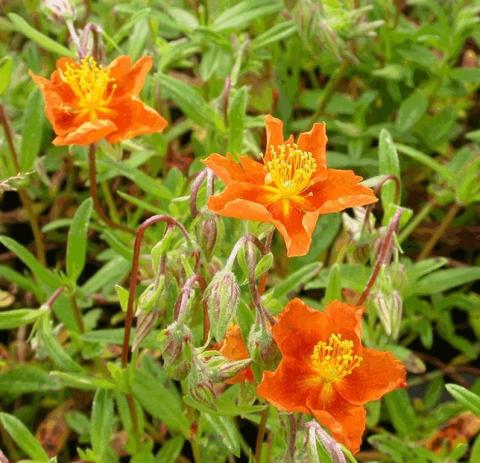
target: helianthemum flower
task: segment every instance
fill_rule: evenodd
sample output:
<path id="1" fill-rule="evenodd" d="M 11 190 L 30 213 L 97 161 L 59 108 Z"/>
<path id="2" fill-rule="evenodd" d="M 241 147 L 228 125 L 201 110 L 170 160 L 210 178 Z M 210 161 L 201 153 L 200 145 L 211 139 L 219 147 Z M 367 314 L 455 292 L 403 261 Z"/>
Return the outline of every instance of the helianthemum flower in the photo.
<path id="1" fill-rule="evenodd" d="M 334 301 L 322 312 L 310 308 L 298 299 L 294 299 L 285 307 L 273 329 L 273 336 L 282 354 L 282 360 L 275 371 L 266 371 L 258 388 L 258 394 L 278 408 L 286 411 L 312 414 L 321 424 L 328 428 L 334 437 L 354 452 L 359 450 L 365 426 L 365 414 L 364 403 L 378 399 L 396 388 L 405 386 L 406 371 L 402 364 L 394 358 L 392 354 L 363 347 L 360 340 L 362 308 Z"/>
<path id="2" fill-rule="evenodd" d="M 45 112 L 57 136 L 52 143 L 56 145 L 85 145 L 94 143 L 104 138 L 111 143 L 119 142 L 143 134 L 159 132 L 167 126 L 167 121 L 153 109 L 140 101 L 139 97 L 146 75 L 153 65 L 151 57 L 144 56 L 133 64 L 129 56 L 120 56 L 107 67 L 101 67 L 91 55 L 78 62 L 66 57 L 57 60 L 57 68 L 48 79 L 30 73 L 34 81 L 39 87 L 45 99 Z"/>
<path id="3" fill-rule="evenodd" d="M 320 214 L 338 212 L 346 208 L 365 205 L 375 202 L 376 198 L 371 189 L 359 183 L 363 179 L 350 170 L 328 169 L 326 161 L 326 144 L 327 140 L 324 123 L 316 123 L 310 132 L 301 133 L 296 144 L 291 136 L 285 141 L 283 135 L 283 122 L 269 115 L 266 118 L 267 144 L 262 163 L 258 162 L 247 156 L 241 156 L 239 165 L 229 156 L 225 157 L 218 154 L 213 154 L 203 161 L 226 185 L 226 189 L 219 195 L 209 197 L 208 207 L 217 214 L 225 216 L 271 223 L 278 229 L 284 238 L 289 256 L 305 255 L 309 249 L 313 232 Z"/>

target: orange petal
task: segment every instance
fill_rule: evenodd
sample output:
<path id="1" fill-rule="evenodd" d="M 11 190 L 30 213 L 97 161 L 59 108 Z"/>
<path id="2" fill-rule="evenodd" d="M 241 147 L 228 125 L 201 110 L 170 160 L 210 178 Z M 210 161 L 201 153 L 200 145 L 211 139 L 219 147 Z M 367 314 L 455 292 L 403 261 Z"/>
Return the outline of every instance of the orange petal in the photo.
<path id="1" fill-rule="evenodd" d="M 309 413 L 305 405 L 310 389 L 305 379 L 313 375 L 306 363 L 299 363 L 297 359 L 284 357 L 277 368 L 274 372 L 268 371 L 264 372 L 262 380 L 257 389 L 258 395 L 282 410 Z"/>
<path id="2" fill-rule="evenodd" d="M 84 123 L 78 127 L 74 128 L 64 135 L 59 135 L 53 140 L 53 144 L 57 146 L 68 145 L 86 145 L 94 143 L 102 139 L 110 133 L 116 130 L 115 124 L 112 121 L 99 119 L 94 121 Z"/>
<path id="3" fill-rule="evenodd" d="M 338 212 L 350 207 L 362 206 L 376 202 L 377 200 L 372 190 L 365 186 L 360 184 L 362 178 L 356 175 L 350 170 L 345 170 L 327 169 L 327 178 L 315 184 L 302 195 L 308 202 L 308 209 L 316 212 L 322 214 Z"/>
<path id="4" fill-rule="evenodd" d="M 248 179 L 242 167 L 232 159 L 229 155 L 225 156 L 215 153 L 214 153 L 201 161 L 211 170 L 226 184 L 235 181 L 239 181 L 246 182 Z"/>
<path id="5" fill-rule="evenodd" d="M 377 400 L 384 395 L 398 388 L 406 386 L 406 370 L 402 363 L 397 360 L 391 353 L 364 348 L 361 355 L 363 359 L 361 364 L 348 376 L 342 381 L 337 384 L 335 388 L 342 397 L 349 402 L 356 405 L 362 405 L 370 401 Z"/>
<path id="6" fill-rule="evenodd" d="M 358 452 L 360 448 L 362 440 L 362 436 L 365 429 L 365 409 L 360 406 L 353 406 L 336 395 L 326 408 L 311 395 L 307 403 L 310 410 L 319 423 L 328 428 L 335 439 L 346 446 L 354 453 Z"/>
<path id="7" fill-rule="evenodd" d="M 268 207 L 274 218 L 272 222 L 283 236 L 286 245 L 288 257 L 301 256 L 307 254 L 310 248 L 312 235 L 315 229 L 318 219 L 318 214 L 315 212 L 309 212 L 305 213 L 296 208 L 293 202 L 285 206 L 282 200 Z"/>
<path id="8" fill-rule="evenodd" d="M 111 143 L 115 143 L 141 135 L 161 132 L 167 125 L 167 121 L 152 108 L 146 105 L 138 99 L 134 98 L 121 100 L 109 106 L 109 109 L 114 112 L 111 118 L 113 122 L 116 126 L 117 130 L 109 135 L 106 139 Z"/>
<path id="9" fill-rule="evenodd" d="M 359 340 L 361 336 L 361 324 L 363 309 L 361 306 L 355 306 L 335 300 L 329 303 L 323 312 L 328 320 L 329 328 L 328 328 L 331 333 L 354 333 Z"/>
<path id="10" fill-rule="evenodd" d="M 142 90 L 147 73 L 151 70 L 153 62 L 152 57 L 148 56 L 142 56 L 133 66 L 130 56 L 123 55 L 116 58 L 108 67 L 111 77 L 115 79 L 115 83 L 117 86 L 114 97 L 122 96 L 127 94 L 135 96 L 138 96 Z"/>
<path id="11" fill-rule="evenodd" d="M 222 346 L 219 351 L 224 357 L 230 360 L 241 360 L 249 358 L 249 354 L 245 345 L 241 332 L 240 327 L 233 324 L 229 326 L 224 340 Z"/>
<path id="12" fill-rule="evenodd" d="M 272 222 L 272 218 L 271 214 L 262 203 L 262 197 L 265 193 L 256 186 L 245 182 L 234 182 L 227 185 L 227 188 L 219 195 L 209 197 L 208 202 L 208 208 L 212 211 L 223 216 L 236 218 L 246 220 L 253 220 L 263 222 Z"/>
<path id="13" fill-rule="evenodd" d="M 248 156 L 240 156 L 240 163 L 245 173 L 246 178 L 249 182 L 254 184 L 263 185 L 264 183 L 266 172 L 263 164 L 255 160 Z"/>
<path id="14" fill-rule="evenodd" d="M 299 298 L 295 298 L 287 304 L 280 314 L 277 322 L 273 327 L 272 331 L 273 337 L 283 355 L 295 358 L 301 361 L 309 361 L 311 355 L 316 344 L 321 340 L 328 339 L 330 334 L 329 330 L 329 321 L 324 312 L 312 309 L 304 303 Z"/>
<path id="15" fill-rule="evenodd" d="M 276 146 L 284 143 L 283 128 L 283 122 L 280 120 L 270 115 L 265 116 L 266 132 L 267 137 L 265 153 L 264 159 L 267 163 L 271 158 L 270 149 L 271 146 Z"/>
<path id="16" fill-rule="evenodd" d="M 301 133 L 298 138 L 298 145 L 301 150 L 311 152 L 317 164 L 317 172 L 322 171 L 327 164 L 326 153 L 326 148 L 327 140 L 325 124 L 321 123 L 315 123 L 310 131 L 308 132 Z"/>

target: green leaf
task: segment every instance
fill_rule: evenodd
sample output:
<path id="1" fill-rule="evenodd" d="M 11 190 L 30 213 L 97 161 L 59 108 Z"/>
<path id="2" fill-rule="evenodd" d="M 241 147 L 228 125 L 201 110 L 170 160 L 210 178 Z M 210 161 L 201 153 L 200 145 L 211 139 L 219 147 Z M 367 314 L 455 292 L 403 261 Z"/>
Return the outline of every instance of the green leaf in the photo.
<path id="1" fill-rule="evenodd" d="M 121 256 L 117 256 L 104 265 L 88 280 L 85 283 L 82 287 L 82 292 L 87 295 L 90 295 L 96 292 L 100 292 L 105 295 L 108 295 L 114 287 L 117 282 L 123 279 L 130 269 L 131 263 L 122 257 Z"/>
<path id="2" fill-rule="evenodd" d="M 169 95 L 188 117 L 201 126 L 205 126 L 218 130 L 223 133 L 225 132 L 225 127 L 221 117 L 203 98 L 198 91 L 191 86 L 182 81 L 160 73 L 158 76 L 159 82 Z"/>
<path id="3" fill-rule="evenodd" d="M 68 373 L 57 371 L 53 371 L 49 374 L 53 378 L 57 380 L 66 387 L 75 389 L 86 390 L 91 390 L 93 391 L 99 388 L 110 389 L 114 389 L 114 384 L 109 381 L 105 379 L 93 377 L 78 373 Z"/>
<path id="4" fill-rule="evenodd" d="M 339 264 L 334 264 L 331 268 L 329 274 L 328 281 L 324 298 L 322 302 L 326 305 L 327 304 L 335 300 L 341 300 L 341 294 L 342 284 L 340 276 L 340 269 Z"/>
<path id="5" fill-rule="evenodd" d="M 222 12 L 213 22 L 212 27 L 217 32 L 229 29 L 239 30 L 247 25 L 252 21 L 258 17 L 279 12 L 282 8 L 282 3 L 277 0 L 245 0 Z"/>
<path id="6" fill-rule="evenodd" d="M 29 324 L 33 322 L 46 313 L 49 310 L 47 308 L 39 309 L 19 309 L 7 311 L 0 311 L 0 330 L 4 330 L 17 328 L 21 326 Z"/>
<path id="7" fill-rule="evenodd" d="M 384 400 L 393 425 L 400 436 L 407 436 L 416 434 L 417 422 L 415 413 L 410 403 L 410 400 L 407 392 L 403 389 L 398 389 L 385 396 Z"/>
<path id="8" fill-rule="evenodd" d="M 379 174 L 396 176 L 400 180 L 400 166 L 397 151 L 390 134 L 385 128 L 381 130 L 379 140 L 379 148 L 378 152 L 379 158 Z M 385 211 L 390 205 L 394 204 L 395 200 L 396 185 L 393 181 L 389 181 L 382 186 L 381 195 L 382 205 Z"/>
<path id="9" fill-rule="evenodd" d="M 54 391 L 61 389 L 61 385 L 56 379 L 52 377 L 44 370 L 35 366 L 24 366 L 22 365 L 6 371 L 0 372 L 0 394 L 11 395 L 31 394 L 34 393 Z"/>
<path id="10" fill-rule="evenodd" d="M 106 451 L 110 448 L 110 438 L 113 431 L 114 419 L 114 408 L 113 395 L 112 391 L 104 389 L 98 389 L 95 394 L 92 406 L 91 425 L 91 430 L 90 434 L 92 447 L 95 454 L 99 457 L 100 461 L 104 461 Z"/>
<path id="11" fill-rule="evenodd" d="M 21 171 L 24 172 L 32 170 L 35 161 L 40 151 L 41 145 L 44 119 L 43 112 L 43 98 L 39 89 L 35 87 L 30 94 L 27 101 L 22 120 L 22 125 L 21 140 L 19 154 L 19 159 Z"/>
<path id="12" fill-rule="evenodd" d="M 237 429 L 231 418 L 222 416 L 218 416 L 208 413 L 202 413 L 202 418 L 208 425 L 215 436 L 221 439 L 222 442 L 231 454 L 237 457 L 240 457 L 240 442 L 241 438 Z"/>
<path id="13" fill-rule="evenodd" d="M 9 267 L 0 264 L 0 275 L 6 280 L 17 285 L 21 288 L 32 293 L 36 298 L 38 300 L 42 300 L 43 295 L 41 290 L 38 287 L 31 279 L 26 277 L 14 270 Z"/>
<path id="14" fill-rule="evenodd" d="M 161 449 L 157 454 L 155 459 L 157 463 L 175 463 L 179 457 L 185 443 L 185 439 L 181 436 L 177 436 L 171 439 L 170 439 L 163 443 Z"/>
<path id="15" fill-rule="evenodd" d="M 44 349 L 49 358 L 50 358 L 57 368 L 67 372 L 82 372 L 83 368 L 78 363 L 74 361 L 66 351 L 60 344 L 54 336 L 48 316 L 44 316 L 40 321 L 38 328 L 38 334 Z"/>
<path id="16" fill-rule="evenodd" d="M 396 122 L 397 128 L 402 132 L 406 132 L 412 128 L 422 117 L 426 112 L 428 108 L 428 99 L 421 91 L 417 90 L 410 94 L 410 96 L 403 101 L 399 109 Z"/>
<path id="17" fill-rule="evenodd" d="M 10 83 L 13 67 L 13 59 L 9 56 L 4 56 L 0 61 L 0 96 L 7 90 Z"/>
<path id="18" fill-rule="evenodd" d="M 466 389 L 466 388 L 456 384 L 446 384 L 446 388 L 449 393 L 459 402 L 467 409 L 479 417 L 480 417 L 480 396 Z"/>
<path id="19" fill-rule="evenodd" d="M 62 286 L 62 282 L 60 278 L 40 263 L 33 255 L 30 251 L 13 239 L 6 236 L 0 236 L 0 243 L 16 255 L 32 272 L 35 276 L 38 283 L 43 287 L 47 287 L 50 291 Z"/>
<path id="20" fill-rule="evenodd" d="M 230 101 L 228 113 L 228 126 L 229 130 L 228 135 L 228 152 L 235 156 L 239 153 L 241 153 L 243 148 L 243 135 L 245 123 L 245 115 L 247 106 L 248 92 L 246 86 L 242 87 L 234 93 Z"/>
<path id="21" fill-rule="evenodd" d="M 66 268 L 67 276 L 71 283 L 75 283 L 80 275 L 84 267 L 86 258 L 87 237 L 88 227 L 92 211 L 92 198 L 87 198 L 79 207 L 74 216 L 68 234 L 66 257 Z"/>
<path id="22" fill-rule="evenodd" d="M 146 411 L 156 418 L 161 420 L 172 430 L 181 431 L 185 437 L 189 437 L 190 428 L 190 424 L 183 413 L 182 406 L 180 399 L 172 390 L 166 387 L 154 377 L 142 371 L 135 371 L 135 379 L 132 388 L 135 397 Z"/>
<path id="23" fill-rule="evenodd" d="M 19 447 L 31 458 L 39 462 L 49 462 L 49 457 L 43 448 L 26 426 L 17 418 L 15 416 L 2 412 L 0 415 L 0 422 L 7 432 Z"/>
<path id="24" fill-rule="evenodd" d="M 36 43 L 45 50 L 50 51 L 56 54 L 73 58 L 75 57 L 75 53 L 42 33 L 38 31 L 34 28 L 21 17 L 14 13 L 8 13 L 8 17 L 14 25 L 16 30 L 24 35 Z"/>
<path id="25" fill-rule="evenodd" d="M 426 276 L 419 281 L 411 289 L 411 293 L 408 295 L 427 295 L 434 294 L 449 290 L 455 287 L 470 283 L 480 279 L 480 267 L 459 267 L 457 268 L 451 268 L 437 271 Z"/>
<path id="26" fill-rule="evenodd" d="M 283 21 L 277 24 L 272 27 L 267 29 L 267 31 L 254 38 L 251 43 L 251 49 L 256 50 L 267 46 L 271 44 L 286 38 L 292 35 L 296 32 L 296 27 L 294 21 L 288 20 L 290 21 Z"/>

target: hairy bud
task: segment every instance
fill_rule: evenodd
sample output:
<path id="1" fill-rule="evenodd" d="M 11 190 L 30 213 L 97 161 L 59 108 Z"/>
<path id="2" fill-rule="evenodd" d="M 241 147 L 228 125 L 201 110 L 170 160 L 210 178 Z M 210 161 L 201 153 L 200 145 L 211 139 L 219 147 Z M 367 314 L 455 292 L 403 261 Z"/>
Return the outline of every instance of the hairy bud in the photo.
<path id="1" fill-rule="evenodd" d="M 206 366 L 207 368 L 209 378 L 214 382 L 223 382 L 230 379 L 242 371 L 251 364 L 252 360 L 248 358 L 243 360 L 229 361 L 222 355 L 209 360 Z"/>
<path id="2" fill-rule="evenodd" d="M 188 377 L 188 387 L 189 393 L 193 399 L 213 409 L 216 409 L 216 394 L 213 383 L 209 375 L 208 370 L 204 362 L 196 356 L 193 360 L 192 368 Z"/>
<path id="3" fill-rule="evenodd" d="M 76 16 L 76 11 L 74 7 L 70 4 L 68 0 L 45 0 L 44 4 L 46 8 L 52 12 L 56 19 L 61 20 L 59 19 L 66 20 L 74 20 Z"/>
<path id="4" fill-rule="evenodd" d="M 174 379 L 181 380 L 185 378 L 191 369 L 192 359 L 192 334 L 190 330 L 184 323 L 174 322 L 164 330 L 164 347 L 162 353 L 166 372 L 168 376 Z"/>
<path id="5" fill-rule="evenodd" d="M 373 295 L 373 300 L 381 323 L 387 335 L 391 336 L 393 339 L 397 339 L 399 334 L 403 308 L 402 298 L 396 289 L 388 293 L 381 291 L 376 291 Z"/>
<path id="6" fill-rule="evenodd" d="M 251 356 L 255 363 L 259 363 L 267 369 L 271 369 L 275 368 L 280 357 L 280 353 L 272 337 L 271 329 L 266 322 L 262 323 L 257 311 L 256 320 L 251 329 L 248 338 L 248 351 L 250 352 Z"/>
<path id="7" fill-rule="evenodd" d="M 235 275 L 230 270 L 222 270 L 215 275 L 206 290 L 205 298 L 207 304 L 211 330 L 215 339 L 219 342 L 224 339 L 228 327 L 235 315 L 239 303 L 240 291 Z"/>
<path id="8" fill-rule="evenodd" d="M 149 312 L 159 307 L 164 292 L 165 286 L 165 275 L 161 275 L 156 282 L 149 285 L 143 292 L 140 296 L 138 300 L 138 309 L 145 312 Z"/>
<path id="9" fill-rule="evenodd" d="M 199 225 L 199 241 L 203 249 L 208 256 L 211 254 L 216 243 L 217 239 L 218 232 L 217 227 L 217 220 L 215 215 L 209 212 L 204 213 Z"/>

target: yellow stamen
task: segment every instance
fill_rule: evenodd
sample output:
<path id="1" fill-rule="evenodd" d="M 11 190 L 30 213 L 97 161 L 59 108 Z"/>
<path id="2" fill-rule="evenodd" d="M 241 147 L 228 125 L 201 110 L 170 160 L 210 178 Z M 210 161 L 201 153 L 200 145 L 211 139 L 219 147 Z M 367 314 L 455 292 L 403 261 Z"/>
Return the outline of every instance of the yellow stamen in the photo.
<path id="1" fill-rule="evenodd" d="M 316 170 L 316 163 L 312 153 L 299 149 L 297 145 L 288 143 L 276 146 L 270 146 L 271 159 L 264 164 L 268 173 L 265 182 L 274 184 L 279 198 L 291 198 L 300 194 L 309 186 L 312 176 Z"/>
<path id="2" fill-rule="evenodd" d="M 332 333 L 327 342 L 321 341 L 315 345 L 311 358 L 314 370 L 318 373 L 323 383 L 332 383 L 340 381 L 345 377 L 351 374 L 354 369 L 358 367 L 363 360 L 361 356 L 353 354 L 354 341 L 348 340 L 343 340 L 340 334 Z"/>
<path id="3" fill-rule="evenodd" d="M 94 120 L 98 118 L 98 113 L 109 113 L 108 105 L 116 88 L 115 84 L 111 85 L 115 80 L 110 75 L 110 71 L 98 65 L 92 55 L 82 59 L 79 64 L 66 64 L 64 72 L 62 74 L 62 78 L 69 86 L 78 99 L 76 112 L 83 116 L 87 116 L 89 120 Z M 109 92 L 107 91 L 110 84 Z"/>

